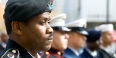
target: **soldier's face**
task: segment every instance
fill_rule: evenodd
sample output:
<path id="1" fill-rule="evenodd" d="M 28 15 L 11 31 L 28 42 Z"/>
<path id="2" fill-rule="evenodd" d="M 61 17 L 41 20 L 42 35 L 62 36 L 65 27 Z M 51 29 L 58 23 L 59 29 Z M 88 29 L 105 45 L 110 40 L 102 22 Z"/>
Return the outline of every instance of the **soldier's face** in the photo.
<path id="1" fill-rule="evenodd" d="M 59 50 L 63 50 L 67 48 L 68 40 L 69 36 L 66 32 L 62 31 L 54 31 L 53 34 L 53 38 L 52 47 Z"/>
<path id="2" fill-rule="evenodd" d="M 4 41 L 2 42 L 7 43 L 9 37 L 8 36 L 6 33 L 2 33 L 1 36 L 1 41 Z"/>
<path id="3" fill-rule="evenodd" d="M 43 50 L 41 51 L 46 50 L 47 50 L 51 48 L 52 39 L 52 35 L 50 34 L 54 31 L 53 30 L 48 23 L 49 23 L 50 17 L 50 13 L 49 12 L 45 12 L 42 14 L 40 14 L 36 16 L 31 18 L 31 19 L 27 24 L 23 24 L 22 26 L 23 30 L 22 28 L 22 33 L 24 37 L 24 39 L 28 44 L 30 47 L 31 48 L 37 50 Z"/>
<path id="4" fill-rule="evenodd" d="M 70 41 L 73 45 L 74 46 L 78 48 L 84 47 L 84 46 L 86 39 L 85 35 L 79 34 L 75 32 L 72 32 L 69 37 L 72 37 L 68 40 L 70 40 L 69 43 Z"/>
<path id="5" fill-rule="evenodd" d="M 113 40 L 111 39 L 113 39 L 112 34 L 114 33 L 110 32 L 104 32 L 102 35 L 102 40 L 104 44 L 111 45 Z"/>
<path id="6" fill-rule="evenodd" d="M 92 42 L 89 43 L 88 41 L 87 45 L 89 45 L 89 47 L 93 50 L 98 50 L 100 47 L 100 40 L 96 40 L 98 41 Z"/>

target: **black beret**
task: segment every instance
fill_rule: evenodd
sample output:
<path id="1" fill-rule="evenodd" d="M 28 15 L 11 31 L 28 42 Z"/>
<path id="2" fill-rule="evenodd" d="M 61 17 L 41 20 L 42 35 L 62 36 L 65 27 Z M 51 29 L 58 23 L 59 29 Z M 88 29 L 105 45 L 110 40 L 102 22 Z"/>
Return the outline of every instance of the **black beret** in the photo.
<path id="1" fill-rule="evenodd" d="M 42 14 L 44 12 L 51 12 L 53 7 L 52 8 L 53 4 L 52 6 L 53 3 L 53 0 L 8 0 L 6 4 L 5 11 L 4 15 L 3 16 L 6 21 L 23 21 L 28 19 L 38 14 Z"/>
<path id="2" fill-rule="evenodd" d="M 100 31 L 98 31 L 94 29 L 91 28 L 87 30 L 88 34 L 87 36 L 86 34 L 87 40 L 87 42 L 94 42 L 100 39 L 101 35 L 102 32 Z"/>

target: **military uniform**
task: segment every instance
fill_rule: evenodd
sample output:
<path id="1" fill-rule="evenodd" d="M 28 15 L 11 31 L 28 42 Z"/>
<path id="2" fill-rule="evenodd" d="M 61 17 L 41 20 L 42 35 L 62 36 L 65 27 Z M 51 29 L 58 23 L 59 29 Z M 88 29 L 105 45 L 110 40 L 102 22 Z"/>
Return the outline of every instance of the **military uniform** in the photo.
<path id="1" fill-rule="evenodd" d="M 71 31 L 72 32 L 76 32 L 74 33 L 80 34 L 86 36 L 84 35 L 88 35 L 87 31 L 85 30 L 86 26 L 86 19 L 79 19 L 68 23 L 67 25 L 66 23 L 66 27 L 68 27 Z M 66 58 L 81 58 L 80 55 L 80 53 L 72 47 L 71 46 L 67 46 L 69 47 L 65 50 L 64 51 L 63 57 Z M 72 39 L 71 37 L 70 39 Z M 73 36 L 72 35 L 72 37 L 73 37 Z M 77 40 L 77 42 L 78 42 L 78 41 Z"/>
<path id="2" fill-rule="evenodd" d="M 99 47 L 100 43 L 97 44 L 98 47 L 95 49 L 93 50 L 95 51 L 91 51 L 90 48 L 88 48 L 89 45 L 91 44 L 88 44 L 88 42 L 89 43 L 93 44 L 97 42 L 95 41 L 99 41 L 100 38 L 102 33 L 101 31 L 98 31 L 92 28 L 91 28 L 87 30 L 88 34 L 89 35 L 86 35 L 87 40 L 87 45 L 88 45 L 87 47 L 85 47 L 82 54 L 81 55 L 82 58 L 102 58 L 98 51 L 96 50 L 99 49 L 100 45 Z M 91 47 L 92 49 L 92 46 Z"/>
<path id="3" fill-rule="evenodd" d="M 1 51 L 0 57 L 3 58 L 33 58 L 26 50 L 15 42 L 13 40 L 9 39 L 5 50 L 4 49 L 2 53 Z"/>
<path id="4" fill-rule="evenodd" d="M 0 45 L 0 52 L 4 50 L 5 49 L 2 45 L 1 43 Z"/>
<path id="5" fill-rule="evenodd" d="M 105 47 L 102 45 L 101 45 L 99 50 L 98 50 L 102 57 L 103 58 L 116 58 L 115 54 L 111 52 L 115 50 L 109 49 L 109 46 L 111 45 L 107 45 L 107 47 Z M 107 32 L 113 32 L 114 28 L 113 24 L 101 24 L 103 25 L 96 26 L 95 29 L 98 30 L 102 31 L 102 33 Z M 102 40 L 102 42 L 103 42 L 103 41 Z"/>
<path id="6" fill-rule="evenodd" d="M 46 52 L 45 52 L 41 54 L 41 58 L 64 58 L 62 57 L 63 51 L 59 51 L 53 48 L 51 48 L 51 49 Z"/>
<path id="7" fill-rule="evenodd" d="M 102 58 L 115 58 L 115 55 L 111 55 L 104 50 L 103 49 L 99 49 L 98 51 L 100 54 Z"/>

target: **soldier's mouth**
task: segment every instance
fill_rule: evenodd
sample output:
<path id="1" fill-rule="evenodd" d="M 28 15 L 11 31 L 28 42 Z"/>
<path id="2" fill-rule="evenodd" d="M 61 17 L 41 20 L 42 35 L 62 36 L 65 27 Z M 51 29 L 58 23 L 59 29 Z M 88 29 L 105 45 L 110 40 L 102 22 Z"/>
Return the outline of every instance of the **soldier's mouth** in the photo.
<path id="1" fill-rule="evenodd" d="M 46 44 L 48 45 L 52 43 L 53 36 L 52 35 L 51 33 L 47 39 Z"/>
<path id="2" fill-rule="evenodd" d="M 53 39 L 53 35 L 51 33 L 47 39 L 48 40 L 52 40 Z"/>
<path id="3" fill-rule="evenodd" d="M 52 42 L 52 40 L 47 40 L 46 43 L 48 45 L 50 45 Z"/>

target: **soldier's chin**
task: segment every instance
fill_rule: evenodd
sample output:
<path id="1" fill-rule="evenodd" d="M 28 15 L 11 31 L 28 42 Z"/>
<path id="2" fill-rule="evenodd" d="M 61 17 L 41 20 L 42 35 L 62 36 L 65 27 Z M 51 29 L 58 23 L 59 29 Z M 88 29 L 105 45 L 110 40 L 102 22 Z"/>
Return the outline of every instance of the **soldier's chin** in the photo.
<path id="1" fill-rule="evenodd" d="M 79 49 L 80 48 L 83 48 L 84 46 L 85 45 L 80 45 Z"/>
<path id="2" fill-rule="evenodd" d="M 51 45 L 48 45 L 45 47 L 47 51 L 48 50 L 51 48 Z"/>
<path id="3" fill-rule="evenodd" d="M 67 47 L 67 45 L 64 45 L 63 48 L 64 51 Z"/>

